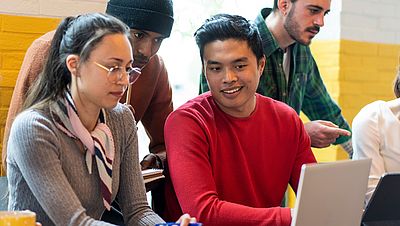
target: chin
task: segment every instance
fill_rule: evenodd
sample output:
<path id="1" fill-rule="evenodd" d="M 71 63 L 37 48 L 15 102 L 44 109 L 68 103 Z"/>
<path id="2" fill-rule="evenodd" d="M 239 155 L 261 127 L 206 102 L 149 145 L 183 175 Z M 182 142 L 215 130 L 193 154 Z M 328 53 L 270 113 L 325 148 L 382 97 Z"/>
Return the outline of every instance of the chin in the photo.
<path id="1" fill-rule="evenodd" d="M 112 103 L 103 105 L 103 108 L 106 109 L 112 109 L 116 107 L 118 103 L 117 101 L 116 103 Z"/>
<path id="2" fill-rule="evenodd" d="M 312 39 L 304 39 L 302 40 L 297 40 L 297 42 L 303 45 L 307 46 L 311 44 Z"/>

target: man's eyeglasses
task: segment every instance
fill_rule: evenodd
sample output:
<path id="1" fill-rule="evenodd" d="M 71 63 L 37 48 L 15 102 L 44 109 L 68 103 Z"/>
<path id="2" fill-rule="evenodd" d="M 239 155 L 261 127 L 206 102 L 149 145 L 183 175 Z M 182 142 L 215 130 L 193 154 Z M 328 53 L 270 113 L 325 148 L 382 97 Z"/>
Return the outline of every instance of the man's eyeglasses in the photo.
<path id="1" fill-rule="evenodd" d="M 115 83 L 119 82 L 123 78 L 122 76 L 126 74 L 128 76 L 128 80 L 130 84 L 133 84 L 139 77 L 141 73 L 141 69 L 137 67 L 134 67 L 130 66 L 125 68 L 121 66 L 114 66 L 109 68 L 99 63 L 95 62 L 94 63 L 94 64 L 103 69 L 107 71 L 108 73 L 107 77 L 110 82 Z"/>

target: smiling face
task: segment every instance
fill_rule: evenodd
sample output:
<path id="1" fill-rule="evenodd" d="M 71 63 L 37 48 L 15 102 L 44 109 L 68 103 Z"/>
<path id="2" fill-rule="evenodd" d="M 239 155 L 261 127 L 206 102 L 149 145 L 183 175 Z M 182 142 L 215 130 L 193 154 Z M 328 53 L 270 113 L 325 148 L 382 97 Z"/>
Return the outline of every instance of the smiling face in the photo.
<path id="1" fill-rule="evenodd" d="M 78 59 L 78 66 L 76 71 L 71 71 L 72 77 L 71 90 L 72 96 L 76 105 L 87 109 L 98 110 L 102 108 L 111 108 L 115 107 L 125 91 L 128 85 L 128 77 L 125 72 L 126 68 L 130 68 L 132 61 L 132 53 L 130 44 L 128 38 L 122 34 L 111 34 L 106 36 L 97 45 L 91 53 L 88 60 L 84 62 L 79 62 L 79 56 Z M 119 66 L 123 68 L 123 75 L 120 81 L 114 82 L 108 78 L 108 71 L 103 68 L 99 67 L 96 63 L 103 65 L 108 68 Z"/>
<path id="2" fill-rule="evenodd" d="M 203 69 L 208 82 L 209 87 L 213 97 L 219 107 L 226 113 L 232 116 L 239 117 L 247 117 L 252 113 L 256 105 L 255 93 L 258 86 L 259 80 L 265 64 L 265 59 L 263 58 L 258 63 L 255 55 L 249 47 L 246 41 L 232 39 L 228 39 L 223 41 L 217 40 L 209 43 L 204 46 L 203 65 Z"/>
<path id="3" fill-rule="evenodd" d="M 311 41 L 319 31 L 320 27 L 324 26 L 324 17 L 330 10 L 330 6 L 331 0 L 298 0 L 290 4 L 290 0 L 287 0 L 289 6 L 290 6 L 288 14 L 285 19 L 284 23 L 284 27 L 287 32 L 292 39 L 304 45 L 309 45 Z"/>
<path id="4" fill-rule="evenodd" d="M 158 51 L 163 41 L 166 37 L 158 33 L 149 31 L 133 29 L 130 29 L 131 37 L 131 43 L 134 50 L 133 56 L 134 58 L 134 67 L 144 68 L 148 62 Z"/>

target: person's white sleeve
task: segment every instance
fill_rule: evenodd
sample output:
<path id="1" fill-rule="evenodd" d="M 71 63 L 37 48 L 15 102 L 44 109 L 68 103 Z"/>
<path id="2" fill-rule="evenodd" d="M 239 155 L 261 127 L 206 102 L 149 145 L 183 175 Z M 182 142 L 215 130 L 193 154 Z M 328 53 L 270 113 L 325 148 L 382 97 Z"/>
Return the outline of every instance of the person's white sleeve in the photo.
<path id="1" fill-rule="evenodd" d="M 378 182 L 380 177 L 385 173 L 384 162 L 383 158 L 380 153 L 380 147 L 379 124 L 379 114 L 378 116 L 379 109 L 375 109 L 367 106 L 368 107 L 363 108 L 354 119 L 352 125 L 352 129 L 353 133 L 352 137 L 352 141 L 354 152 L 353 159 L 364 159 L 369 158 L 373 160 L 371 166 L 367 192 L 366 197 L 366 202 L 367 204 Z M 375 107 L 378 105 L 374 105 Z"/>

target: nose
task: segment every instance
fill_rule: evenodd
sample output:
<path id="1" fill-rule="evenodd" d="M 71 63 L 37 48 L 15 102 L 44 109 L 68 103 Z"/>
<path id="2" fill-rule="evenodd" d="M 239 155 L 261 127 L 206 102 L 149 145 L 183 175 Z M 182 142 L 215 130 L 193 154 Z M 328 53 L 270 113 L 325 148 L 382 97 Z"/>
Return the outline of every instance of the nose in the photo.
<path id="1" fill-rule="evenodd" d="M 147 40 L 143 40 L 141 44 L 137 48 L 139 53 L 147 58 L 151 58 L 155 53 L 157 51 L 153 50 L 155 49 L 155 45 L 152 41 L 151 39 L 145 39 Z"/>
<path id="2" fill-rule="evenodd" d="M 125 86 L 128 86 L 129 84 L 129 74 L 125 71 L 123 71 L 121 76 L 119 80 L 118 79 L 117 84 Z"/>
<path id="3" fill-rule="evenodd" d="M 316 26 L 323 27 L 324 25 L 324 16 L 326 15 L 322 14 L 319 14 L 314 21 L 314 25 L 318 25 Z"/>
<path id="4" fill-rule="evenodd" d="M 237 81 L 237 77 L 236 73 L 232 70 L 228 69 L 226 69 L 224 78 L 223 82 L 226 83 L 230 83 L 235 82 Z"/>
<path id="5" fill-rule="evenodd" d="M 138 48 L 137 49 L 141 56 L 142 55 L 146 57 L 149 57 L 151 51 L 150 50 L 150 49 L 147 44 L 144 44 L 142 45 Z"/>

